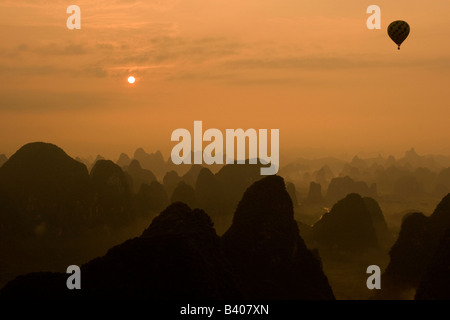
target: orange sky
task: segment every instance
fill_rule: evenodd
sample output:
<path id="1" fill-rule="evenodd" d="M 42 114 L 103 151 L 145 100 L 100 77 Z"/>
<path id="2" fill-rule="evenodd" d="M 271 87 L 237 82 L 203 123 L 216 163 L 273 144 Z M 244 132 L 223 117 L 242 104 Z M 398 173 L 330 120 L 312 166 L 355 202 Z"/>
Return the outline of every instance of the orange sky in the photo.
<path id="1" fill-rule="evenodd" d="M 0 152 L 10 155 L 23 144 L 33 141 L 54 142 L 73 156 L 99 153 L 115 160 L 122 151 L 132 154 L 138 146 L 150 152 L 161 149 L 167 158 L 174 143 L 170 141 L 171 131 L 182 127 L 192 130 L 194 120 L 202 120 L 204 128 L 275 128 L 280 129 L 280 156 L 293 153 L 297 156 L 369 153 L 399 154 L 413 146 L 420 153 L 450 154 L 450 106 L 447 99 L 450 63 L 449 25 L 450 1 L 398 1 L 272 0 L 145 0 L 76 1 L 46 0 L 0 0 Z M 386 34 L 388 23 L 402 18 L 411 24 L 411 33 L 400 52 Z M 80 5 L 82 14 L 82 29 L 71 31 L 66 28 L 66 7 L 71 4 Z M 382 30 L 368 31 L 366 8 L 372 4 L 380 5 L 382 12 Z M 130 73 L 138 79 L 132 88 L 125 80 Z"/>

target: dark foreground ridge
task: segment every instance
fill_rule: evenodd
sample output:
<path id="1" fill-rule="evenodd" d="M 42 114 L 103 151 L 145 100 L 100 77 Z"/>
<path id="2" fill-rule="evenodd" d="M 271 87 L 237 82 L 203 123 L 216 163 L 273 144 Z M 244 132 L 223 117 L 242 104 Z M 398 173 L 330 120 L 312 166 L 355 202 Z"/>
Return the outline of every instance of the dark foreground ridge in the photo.
<path id="1" fill-rule="evenodd" d="M 450 279 L 449 275 L 450 265 L 450 228 L 441 240 L 436 252 L 421 281 L 417 290 L 415 298 L 418 300 L 450 300 Z"/>
<path id="2" fill-rule="evenodd" d="M 0 293 L 2 297 L 15 298 L 35 298 L 40 299 L 51 298 L 138 298 L 161 299 L 238 299 L 242 297 L 220 248 L 220 240 L 213 229 L 211 219 L 201 210 L 192 210 L 184 203 L 174 203 L 161 213 L 141 236 L 127 241 L 109 250 L 105 256 L 94 259 L 81 267 L 82 290 L 70 290 L 65 287 L 68 275 L 59 273 L 34 273 L 18 277 L 7 285 Z"/>
<path id="3" fill-rule="evenodd" d="M 182 202 L 175 202 L 158 215 L 141 236 L 127 241 L 109 250 L 105 256 L 94 259 L 81 267 L 81 290 L 67 290 L 66 285 L 67 274 L 43 272 L 23 275 L 8 283 L 0 292 L 2 298 L 62 299 L 67 298 L 135 298 L 162 299 L 296 299 L 334 299 L 333 294 L 317 257 L 307 249 L 298 232 L 297 224 L 293 218 L 292 204 L 282 178 L 273 176 L 254 183 L 245 193 L 236 211 L 232 227 L 221 240 L 217 235 L 210 217 L 202 210 L 192 209 Z"/>
<path id="4" fill-rule="evenodd" d="M 226 253 L 232 263 L 237 274 L 242 282 L 242 286 L 245 296 L 251 299 L 335 299 L 327 279 L 322 270 L 320 260 L 307 249 L 303 240 L 300 236 L 297 224 L 293 217 L 293 208 L 291 199 L 285 187 L 284 180 L 278 176 L 270 176 L 254 183 L 248 188 L 239 204 L 235 213 L 232 225 L 223 237 L 223 242 Z"/>
<path id="5" fill-rule="evenodd" d="M 330 212 L 325 213 L 321 219 L 313 226 L 311 237 L 315 245 L 324 250 L 339 252 L 350 252 L 354 254 L 359 254 L 367 250 L 379 250 L 389 239 L 389 232 L 383 215 L 376 201 L 371 198 L 363 198 L 358 194 L 349 194 L 343 199 L 337 202 L 333 207 Z"/>
<path id="6" fill-rule="evenodd" d="M 417 290 L 417 298 L 425 299 L 434 296 L 448 296 L 450 291 L 448 285 L 446 290 L 442 289 L 448 278 L 448 256 L 450 248 L 448 240 L 448 230 L 450 230 L 450 194 L 447 194 L 438 205 L 432 215 L 427 217 L 421 213 L 412 213 L 406 216 L 403 221 L 398 239 L 391 249 L 390 254 L 391 260 L 383 276 L 386 286 L 386 290 L 380 296 L 383 298 L 402 298 L 403 292 Z"/>

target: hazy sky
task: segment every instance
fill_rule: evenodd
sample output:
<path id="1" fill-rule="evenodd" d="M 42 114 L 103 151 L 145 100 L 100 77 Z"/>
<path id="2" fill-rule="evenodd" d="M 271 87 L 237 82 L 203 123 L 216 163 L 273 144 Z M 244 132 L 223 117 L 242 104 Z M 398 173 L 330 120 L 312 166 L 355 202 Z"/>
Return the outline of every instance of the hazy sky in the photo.
<path id="1" fill-rule="evenodd" d="M 130 154 L 139 146 L 150 152 L 160 149 L 167 157 L 175 143 L 170 141 L 170 134 L 177 128 L 193 129 L 193 120 L 202 120 L 204 128 L 280 129 L 281 157 L 294 149 L 296 156 L 307 156 L 306 150 L 314 149 L 318 153 L 398 153 L 415 146 L 419 153 L 450 153 L 450 104 L 448 100 L 450 73 L 450 46 L 449 1 L 409 1 L 263 0 L 135 0 L 66 1 L 56 0 L 0 0 L 0 152 L 10 155 L 23 144 L 33 141 L 54 142 L 72 155 L 100 154 L 116 159 L 122 150 Z M 396 19 L 407 20 L 411 26 L 411 33 L 399 52 L 386 33 L 387 24 Z M 367 6 L 378 4 L 382 11 L 382 29 L 373 31 L 366 28 Z M 81 6 L 82 30 L 68 30 L 66 7 L 72 3 Z M 132 74 L 138 79 L 132 87 L 125 80 Z"/>

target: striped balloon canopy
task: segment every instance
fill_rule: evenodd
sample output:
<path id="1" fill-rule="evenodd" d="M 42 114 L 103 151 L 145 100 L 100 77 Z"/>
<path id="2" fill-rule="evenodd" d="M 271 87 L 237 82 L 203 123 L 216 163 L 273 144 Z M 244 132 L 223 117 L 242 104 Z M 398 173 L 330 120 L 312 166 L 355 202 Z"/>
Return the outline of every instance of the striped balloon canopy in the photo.
<path id="1" fill-rule="evenodd" d="M 399 20 L 398 20 L 391 23 L 388 28 L 388 34 L 391 39 L 398 45 L 398 50 L 400 50 L 400 46 L 408 36 L 410 32 L 410 27 L 407 22 Z"/>

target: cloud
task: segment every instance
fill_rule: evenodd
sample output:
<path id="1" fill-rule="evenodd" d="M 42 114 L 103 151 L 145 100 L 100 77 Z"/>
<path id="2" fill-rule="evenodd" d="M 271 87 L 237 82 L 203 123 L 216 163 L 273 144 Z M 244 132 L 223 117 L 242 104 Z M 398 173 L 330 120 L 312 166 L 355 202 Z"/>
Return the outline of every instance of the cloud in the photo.
<path id="1" fill-rule="evenodd" d="M 25 45 L 20 46 L 16 49 L 20 52 L 24 52 L 28 51 L 28 52 L 46 56 L 49 55 L 80 55 L 87 54 L 89 50 L 86 46 L 87 45 L 70 43 L 66 44 L 56 43 L 50 43 L 44 46 L 32 47 Z"/>
<path id="2" fill-rule="evenodd" d="M 361 59 L 338 57 L 310 57 L 307 56 L 303 57 L 277 57 L 264 59 L 260 58 L 255 58 L 239 59 L 225 62 L 224 67 L 236 69 L 324 69 L 329 70 L 368 67 L 378 67 L 382 64 L 385 64 L 381 61 L 365 61 Z"/>
<path id="3" fill-rule="evenodd" d="M 147 44 L 142 44 L 136 50 L 130 49 L 128 54 L 122 54 L 117 57 L 112 58 L 111 62 L 119 65 L 128 64 L 143 64 L 149 62 L 153 64 L 182 61 L 188 63 L 202 64 L 212 60 L 216 61 L 233 55 L 237 55 L 244 46 L 243 44 L 223 37 L 211 38 L 175 37 L 163 36 L 150 39 Z"/>
<path id="4" fill-rule="evenodd" d="M 291 75 L 289 76 L 275 75 L 266 73 L 264 74 L 252 74 L 246 73 L 215 70 L 214 72 L 209 71 L 201 72 L 190 72 L 172 75 L 166 78 L 169 81 L 197 81 L 222 83 L 227 85 L 238 86 L 244 85 L 245 86 L 276 86 L 299 85 L 322 85 L 328 80 L 322 80 L 314 79 L 299 75 L 295 76 Z"/>
<path id="5" fill-rule="evenodd" d="M 84 76 L 105 77 L 109 74 L 107 69 L 101 66 L 97 65 L 92 65 L 76 66 L 52 65 L 48 64 L 42 65 L 17 65 L 15 66 L 7 64 L 0 64 L 0 71 L 3 75 L 24 76 L 34 76 L 38 77 L 51 75 L 77 77 Z"/>
<path id="6" fill-rule="evenodd" d="M 450 59 L 446 58 L 434 59 L 417 58 L 413 59 L 405 59 L 401 61 L 387 59 L 368 59 L 363 56 L 356 56 L 344 57 L 339 56 L 331 57 L 310 56 L 298 57 L 288 57 L 258 58 L 250 58 L 230 60 L 223 63 L 223 67 L 227 68 L 231 68 L 235 70 L 278 69 L 293 69 L 316 70 L 320 69 L 325 70 L 350 69 L 370 68 L 391 67 L 411 67 L 440 66 L 449 66 Z"/>
<path id="7" fill-rule="evenodd" d="M 6 74 L 10 74 L 26 76 L 40 76 L 58 73 L 60 73 L 64 70 L 57 70 L 54 66 L 50 65 L 38 65 L 18 66 L 4 65 L 0 65 L 0 72 L 5 75 Z"/>
<path id="8" fill-rule="evenodd" d="M 117 100 L 121 101 L 123 100 L 119 95 L 112 93 L 67 92 L 42 92 L 28 91 L 26 95 L 25 95 L 20 92 L 1 92 L 0 97 L 0 111 L 29 112 L 55 112 L 75 110 L 79 111 L 88 109 L 99 108 L 103 106 L 111 107 Z"/>
<path id="9" fill-rule="evenodd" d="M 83 69 L 83 74 L 90 75 L 95 76 L 93 77 L 103 78 L 108 76 L 109 75 L 108 70 L 100 66 L 95 65 L 93 66 L 88 66 Z"/>
<path id="10" fill-rule="evenodd" d="M 47 64 L 53 59 L 47 59 L 48 56 L 77 56 L 86 55 L 94 50 L 84 44 L 70 43 L 56 43 L 52 42 L 47 44 L 39 45 L 33 45 L 22 43 L 14 47 L 6 48 L 7 47 L 0 48 L 0 58 L 6 58 L 10 60 L 14 60 L 23 62 L 25 58 L 32 60 L 34 56 L 42 60 L 45 59 Z M 53 61 L 52 63 L 57 64 L 57 61 Z"/>

